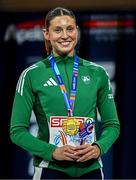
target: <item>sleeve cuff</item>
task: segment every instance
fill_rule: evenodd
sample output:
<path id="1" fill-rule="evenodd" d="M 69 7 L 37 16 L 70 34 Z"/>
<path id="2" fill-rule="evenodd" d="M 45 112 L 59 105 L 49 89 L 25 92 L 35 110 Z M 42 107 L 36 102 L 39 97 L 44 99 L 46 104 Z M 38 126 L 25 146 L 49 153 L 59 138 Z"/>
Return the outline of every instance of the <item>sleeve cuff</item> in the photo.
<path id="1" fill-rule="evenodd" d="M 54 161 L 53 157 L 52 156 L 53 153 L 57 147 L 57 146 L 50 144 L 50 146 L 48 152 L 49 152 L 47 156 L 47 153 L 45 159 L 49 161 Z"/>

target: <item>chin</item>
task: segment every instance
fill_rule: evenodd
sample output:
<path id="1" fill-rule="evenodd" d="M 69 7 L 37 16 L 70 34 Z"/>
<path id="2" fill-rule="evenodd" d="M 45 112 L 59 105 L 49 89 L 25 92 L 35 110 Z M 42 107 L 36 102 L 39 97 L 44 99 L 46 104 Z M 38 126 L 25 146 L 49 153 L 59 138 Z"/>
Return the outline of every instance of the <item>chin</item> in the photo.
<path id="1" fill-rule="evenodd" d="M 66 54 L 70 54 L 70 53 L 74 52 L 74 48 L 70 48 L 68 49 L 64 49 L 63 48 L 62 53 Z"/>

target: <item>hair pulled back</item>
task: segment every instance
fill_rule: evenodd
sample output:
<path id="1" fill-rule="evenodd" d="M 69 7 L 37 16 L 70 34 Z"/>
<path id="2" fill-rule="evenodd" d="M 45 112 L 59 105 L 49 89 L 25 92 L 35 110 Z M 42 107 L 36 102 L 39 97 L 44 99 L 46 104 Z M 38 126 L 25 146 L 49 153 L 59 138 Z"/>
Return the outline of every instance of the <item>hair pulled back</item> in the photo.
<path id="1" fill-rule="evenodd" d="M 69 16 L 74 19 L 76 24 L 77 24 L 76 21 L 76 19 L 74 13 L 70 10 L 62 7 L 59 7 L 55 8 L 49 11 L 46 16 L 45 19 L 45 29 L 48 30 L 50 25 L 51 19 L 52 21 L 55 17 L 60 16 L 66 15 Z M 45 47 L 48 55 L 49 53 L 50 55 L 52 48 L 49 40 L 45 40 Z"/>

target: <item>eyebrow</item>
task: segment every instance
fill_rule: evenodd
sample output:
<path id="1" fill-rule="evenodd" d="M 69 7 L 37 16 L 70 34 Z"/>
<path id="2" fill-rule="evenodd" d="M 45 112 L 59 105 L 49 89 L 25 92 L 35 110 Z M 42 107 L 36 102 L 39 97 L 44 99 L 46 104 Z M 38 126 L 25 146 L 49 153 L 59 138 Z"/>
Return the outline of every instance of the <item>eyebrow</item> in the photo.
<path id="1" fill-rule="evenodd" d="M 62 26 L 57 26 L 59 25 L 55 26 L 53 27 L 55 28 L 62 28 Z M 67 25 L 67 27 L 74 27 L 74 25 Z"/>

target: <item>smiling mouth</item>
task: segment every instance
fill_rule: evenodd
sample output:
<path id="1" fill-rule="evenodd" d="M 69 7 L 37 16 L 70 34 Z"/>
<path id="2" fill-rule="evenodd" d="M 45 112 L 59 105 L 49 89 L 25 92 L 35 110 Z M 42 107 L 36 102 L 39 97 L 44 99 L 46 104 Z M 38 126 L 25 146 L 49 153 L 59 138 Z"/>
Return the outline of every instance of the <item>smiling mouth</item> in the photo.
<path id="1" fill-rule="evenodd" d="M 66 41 L 62 42 L 59 42 L 59 44 L 61 44 L 63 46 L 67 46 L 72 42 L 70 41 Z"/>

